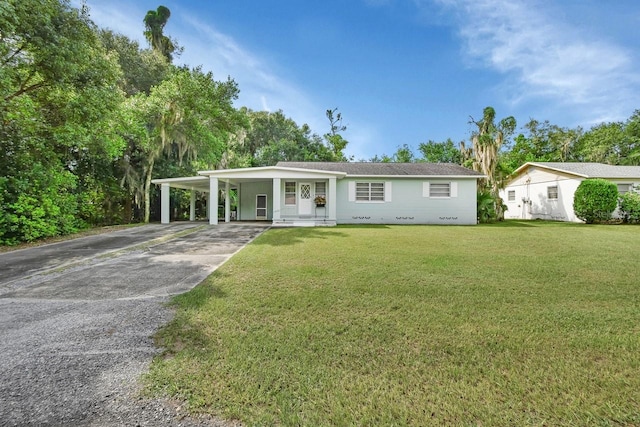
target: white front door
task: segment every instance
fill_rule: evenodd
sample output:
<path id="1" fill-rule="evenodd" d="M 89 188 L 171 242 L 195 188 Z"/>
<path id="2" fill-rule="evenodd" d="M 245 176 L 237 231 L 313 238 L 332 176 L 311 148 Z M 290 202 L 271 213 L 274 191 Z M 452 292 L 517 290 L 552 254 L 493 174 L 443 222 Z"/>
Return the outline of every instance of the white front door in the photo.
<path id="1" fill-rule="evenodd" d="M 311 215 L 312 211 L 311 185 L 310 183 L 309 183 L 299 183 L 299 192 L 298 215 Z"/>

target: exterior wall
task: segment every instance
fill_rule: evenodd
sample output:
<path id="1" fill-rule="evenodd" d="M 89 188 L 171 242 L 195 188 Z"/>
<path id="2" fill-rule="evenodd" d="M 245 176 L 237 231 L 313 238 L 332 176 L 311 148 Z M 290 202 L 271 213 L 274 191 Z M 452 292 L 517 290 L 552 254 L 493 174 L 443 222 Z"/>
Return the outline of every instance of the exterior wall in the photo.
<path id="1" fill-rule="evenodd" d="M 539 219 L 580 222 L 575 216 L 573 209 L 573 202 L 575 191 L 583 178 L 546 170 L 535 167 L 531 167 L 515 179 L 501 192 L 501 196 L 507 208 L 505 219 Z M 547 195 L 547 189 L 552 186 L 558 186 L 558 200 L 548 200 Z M 508 191 L 515 191 L 515 201 L 508 201 Z"/>
<path id="2" fill-rule="evenodd" d="M 505 213 L 505 219 L 542 219 L 575 222 L 583 222 L 574 215 L 573 204 L 575 192 L 580 184 L 585 178 L 570 175 L 535 167 L 530 167 L 513 180 L 505 189 L 501 191 L 501 196 L 508 209 Z M 558 186 L 558 200 L 548 200 L 547 191 L 548 186 Z M 634 180 L 626 179 L 610 179 L 611 182 L 618 183 L 632 184 Z M 508 191 L 515 191 L 515 201 L 508 201 Z M 616 210 L 614 217 L 618 214 Z"/>
<path id="3" fill-rule="evenodd" d="M 256 196 L 259 194 L 267 194 L 267 220 L 272 220 L 273 216 L 273 191 L 272 180 L 267 181 L 251 182 L 243 182 L 239 184 L 239 207 L 238 220 L 256 220 Z"/>
<path id="4" fill-rule="evenodd" d="M 282 179 L 280 187 L 281 201 L 280 205 L 281 219 L 293 219 L 302 218 L 298 212 L 299 204 L 299 183 L 307 183 L 311 184 L 311 190 L 312 210 L 311 215 L 306 215 L 302 217 L 304 218 L 321 219 L 325 219 L 329 217 L 330 204 L 337 202 L 329 197 L 329 179 L 303 179 L 299 180 L 289 179 Z M 325 185 L 325 195 L 327 202 L 325 207 L 316 207 L 313 201 L 316 196 L 316 182 L 323 182 Z M 296 186 L 296 205 L 286 205 L 285 188 L 285 182 L 295 182 Z"/>
<path id="5" fill-rule="evenodd" d="M 337 181 L 337 224 L 449 224 L 466 225 L 477 223 L 476 194 L 476 179 L 446 179 L 386 178 L 378 179 L 373 178 L 345 178 Z M 352 200 L 349 187 L 358 182 L 385 182 L 385 201 L 373 202 L 364 202 Z M 444 198 L 431 198 L 424 194 L 426 182 L 433 183 L 441 183 L 450 182 L 455 184 L 457 194 Z"/>

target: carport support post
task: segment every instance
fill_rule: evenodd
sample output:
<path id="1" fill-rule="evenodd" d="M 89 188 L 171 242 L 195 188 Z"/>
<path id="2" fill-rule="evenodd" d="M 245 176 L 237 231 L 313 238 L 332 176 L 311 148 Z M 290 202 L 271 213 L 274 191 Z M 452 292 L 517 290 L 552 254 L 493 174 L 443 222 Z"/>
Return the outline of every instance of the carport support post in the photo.
<path id="1" fill-rule="evenodd" d="M 161 186 L 161 224 L 169 224 L 170 220 L 170 185 L 167 183 L 163 183 Z"/>
<path id="2" fill-rule="evenodd" d="M 196 192 L 195 190 L 191 190 L 190 199 L 190 221 L 195 221 L 195 217 L 196 199 Z"/>
<path id="3" fill-rule="evenodd" d="M 226 180 L 225 185 L 225 221 L 226 223 L 230 222 L 230 182 Z"/>
<path id="4" fill-rule="evenodd" d="M 281 219 L 281 212 L 280 208 L 281 204 L 281 178 L 274 178 L 273 181 L 272 202 L 273 208 L 272 221 L 276 221 Z"/>
<path id="5" fill-rule="evenodd" d="M 218 225 L 218 215 L 219 193 L 218 178 L 210 176 L 210 197 L 209 220 L 209 225 Z"/>

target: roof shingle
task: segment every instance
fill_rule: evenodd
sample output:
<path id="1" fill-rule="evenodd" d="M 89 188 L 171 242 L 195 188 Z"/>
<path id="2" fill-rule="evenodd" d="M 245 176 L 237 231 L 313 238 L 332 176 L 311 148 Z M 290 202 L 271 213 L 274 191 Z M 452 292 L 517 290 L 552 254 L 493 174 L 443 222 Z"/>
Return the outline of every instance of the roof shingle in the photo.
<path id="1" fill-rule="evenodd" d="M 599 163 L 558 162 L 531 162 L 530 165 L 538 165 L 543 167 L 566 172 L 590 178 L 640 178 L 640 166 L 628 166 L 610 165 Z"/>
<path id="2" fill-rule="evenodd" d="M 276 166 L 303 169 L 309 169 L 327 171 L 342 172 L 352 176 L 455 176 L 484 177 L 481 173 L 472 170 L 456 164 L 440 163 L 393 163 L 349 162 L 278 162 Z"/>

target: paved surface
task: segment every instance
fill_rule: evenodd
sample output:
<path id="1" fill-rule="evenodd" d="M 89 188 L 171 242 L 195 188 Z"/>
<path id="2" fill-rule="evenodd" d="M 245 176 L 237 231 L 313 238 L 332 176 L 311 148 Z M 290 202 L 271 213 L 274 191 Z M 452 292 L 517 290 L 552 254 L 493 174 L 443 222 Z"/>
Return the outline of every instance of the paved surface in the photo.
<path id="1" fill-rule="evenodd" d="M 171 318 L 172 312 L 163 305 L 171 295 L 189 290 L 265 229 L 266 225 L 237 223 L 212 226 L 195 223 L 150 225 L 23 250 L 0 254 L 0 426 L 45 425 L 83 425 L 100 426 L 123 425 L 173 425 L 177 426 L 228 425 L 212 418 L 192 419 L 182 416 L 179 406 L 166 401 L 145 399 L 138 395 L 140 375 L 145 372 L 151 359 L 159 350 L 154 346 L 151 335 Z"/>

